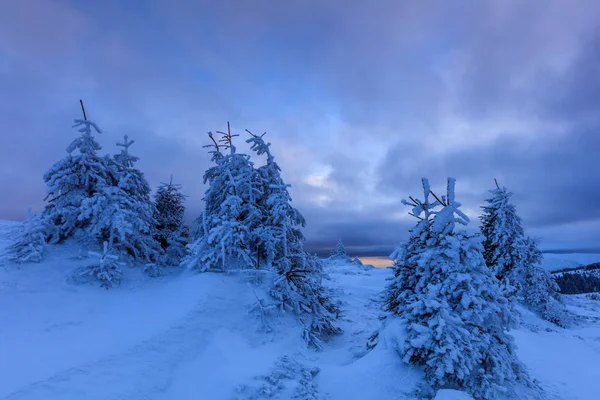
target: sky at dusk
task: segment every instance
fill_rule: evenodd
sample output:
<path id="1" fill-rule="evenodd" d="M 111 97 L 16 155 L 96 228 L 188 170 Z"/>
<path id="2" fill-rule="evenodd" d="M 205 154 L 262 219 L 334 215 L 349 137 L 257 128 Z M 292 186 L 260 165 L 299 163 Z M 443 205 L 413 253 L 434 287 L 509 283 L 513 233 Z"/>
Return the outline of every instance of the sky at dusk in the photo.
<path id="1" fill-rule="evenodd" d="M 596 0 L 582 1 L 376 1 L 310 0 L 270 1 L 113 0 L 99 1 L 39 0 L 0 0 L 0 219 L 23 219 L 26 205 L 41 211 L 45 194 L 44 171 L 67 154 L 65 149 L 77 133 L 71 121 L 80 117 L 79 98 L 84 100 L 89 117 L 105 131 L 97 137 L 105 153 L 118 153 L 115 143 L 126 133 L 137 142 L 130 151 L 141 158 L 138 165 L 153 187 L 173 174 L 186 196 L 190 221 L 202 210 L 203 174 L 209 163 L 207 131 L 224 130 L 228 120 L 241 140 L 246 129 L 265 135 L 291 189 L 294 205 L 306 216 L 309 249 L 331 248 L 340 236 L 354 254 L 386 254 L 405 238 L 414 221 L 400 201 L 409 195 L 420 196 L 420 177 L 429 177 L 436 192 L 442 192 L 448 175 L 457 178 L 456 195 L 476 230 L 480 211 L 494 178 L 511 190 L 528 234 L 542 238 L 542 249 L 600 249 L 600 4 Z M 248 149 L 243 140 L 237 141 L 240 152 Z"/>

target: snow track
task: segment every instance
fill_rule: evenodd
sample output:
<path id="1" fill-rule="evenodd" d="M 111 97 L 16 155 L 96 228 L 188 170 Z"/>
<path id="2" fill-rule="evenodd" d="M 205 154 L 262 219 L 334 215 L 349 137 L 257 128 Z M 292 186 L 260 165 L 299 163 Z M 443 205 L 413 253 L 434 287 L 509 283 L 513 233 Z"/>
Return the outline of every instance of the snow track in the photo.
<path id="1" fill-rule="evenodd" d="M 64 400 L 77 399 L 160 399 L 171 383 L 175 372 L 181 363 L 192 360 L 204 350 L 220 325 L 214 313 L 204 313 L 206 303 L 202 302 L 179 323 L 161 333 L 123 353 L 111 355 L 95 362 L 70 369 L 44 380 L 32 384 L 6 397 L 6 400 L 29 400 L 59 398 Z"/>

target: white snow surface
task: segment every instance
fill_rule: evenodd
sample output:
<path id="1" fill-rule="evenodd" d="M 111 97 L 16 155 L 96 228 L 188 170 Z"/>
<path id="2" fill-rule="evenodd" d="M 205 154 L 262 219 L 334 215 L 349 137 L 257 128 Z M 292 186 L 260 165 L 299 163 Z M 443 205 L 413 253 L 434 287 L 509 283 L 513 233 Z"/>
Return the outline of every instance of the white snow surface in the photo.
<path id="1" fill-rule="evenodd" d="M 90 261 L 82 257 L 88 251 L 71 244 L 50 246 L 45 262 L 38 264 L 0 264 L 0 399 L 129 399 L 292 399 L 413 399 L 413 389 L 422 381 L 422 369 L 402 363 L 395 349 L 401 338 L 382 330 L 377 348 L 367 353 L 365 345 L 369 336 L 380 327 L 380 294 L 393 270 L 373 268 L 353 275 L 330 269 L 326 283 L 343 302 L 344 318 L 341 324 L 346 333 L 335 338 L 320 352 L 305 347 L 297 320 L 290 313 L 281 313 L 271 321 L 272 333 L 260 329 L 259 321 L 247 312 L 256 299 L 255 294 L 266 299 L 263 287 L 251 287 L 241 274 L 195 273 L 185 272 L 154 279 L 146 277 L 140 268 L 124 267 L 123 285 L 106 291 L 97 285 L 76 283 L 69 279 L 73 270 Z M 578 295 L 567 298 L 569 309 L 582 316 L 577 326 L 567 330 L 558 328 L 525 311 L 523 327 L 514 332 L 520 357 L 551 399 L 594 400 L 600 391 L 600 302 Z M 0 252 L 9 244 L 12 231 L 17 225 L 0 221 Z M 467 394 L 452 390 L 439 390 L 436 400 L 471 400 Z"/>

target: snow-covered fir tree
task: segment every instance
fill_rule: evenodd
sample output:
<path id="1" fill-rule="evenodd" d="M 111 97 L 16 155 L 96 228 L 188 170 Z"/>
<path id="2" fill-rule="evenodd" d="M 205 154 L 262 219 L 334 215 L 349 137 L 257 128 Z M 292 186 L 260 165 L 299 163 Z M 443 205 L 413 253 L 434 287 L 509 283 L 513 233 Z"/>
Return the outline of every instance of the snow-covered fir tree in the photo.
<path id="1" fill-rule="evenodd" d="M 92 277 L 100 281 L 102 287 L 107 289 L 120 284 L 122 277 L 122 272 L 117 262 L 118 256 L 112 254 L 112 250 L 108 242 L 103 242 L 103 249 L 102 253 L 98 253 L 90 251 L 89 254 L 100 259 L 98 261 L 86 267 L 81 268 L 79 272 L 80 276 L 87 276 Z"/>
<path id="2" fill-rule="evenodd" d="M 346 251 L 343 243 L 341 239 L 339 239 L 334 250 L 330 253 L 329 260 L 344 261 L 350 262 L 351 260 Z"/>
<path id="3" fill-rule="evenodd" d="M 404 360 L 424 367 L 427 385 L 421 389 L 421 395 L 427 396 L 439 388 L 459 388 L 467 391 L 476 399 L 496 399 L 502 393 L 516 394 L 518 384 L 531 388 L 532 383 L 526 371 L 516 356 L 512 338 L 505 332 L 516 323 L 509 304 L 486 265 L 482 254 L 483 248 L 479 239 L 455 228 L 456 224 L 466 225 L 469 220 L 460 210 L 454 195 L 455 180 L 449 177 L 446 196 L 430 202 L 432 194 L 428 181 L 423 178 L 424 200 L 412 199 L 403 203 L 413 206 L 412 212 L 419 220 L 396 261 L 396 278 L 388 288 L 385 295 L 387 310 L 405 321 L 406 339 L 401 350 Z"/>
<path id="4" fill-rule="evenodd" d="M 33 262 L 38 263 L 43 260 L 44 252 L 46 247 L 45 228 L 39 214 L 33 216 L 30 206 L 27 209 L 27 219 L 18 235 L 17 240 L 7 248 L 8 259 L 20 264 Z"/>
<path id="5" fill-rule="evenodd" d="M 102 148 L 93 136 L 94 130 L 97 134 L 101 132 L 96 124 L 88 120 L 82 120 L 76 119 L 74 127 L 78 128 L 81 135 L 67 147 L 68 156 L 55 164 L 45 173 L 44 180 L 47 186 L 47 196 L 48 204 L 43 212 L 43 216 L 47 229 L 46 234 L 51 242 L 57 242 L 63 239 L 70 237 L 81 228 L 85 228 L 89 225 L 92 215 L 88 212 L 84 218 L 82 214 L 83 202 L 96 194 L 100 188 L 110 186 L 114 183 L 109 168 L 109 160 L 105 157 L 101 157 L 96 153 Z"/>
<path id="6" fill-rule="evenodd" d="M 516 208 L 510 201 L 512 194 L 504 188 L 491 190 L 492 197 L 486 200 L 489 204 L 483 207 L 484 212 L 481 218 L 481 230 L 484 237 L 484 257 L 488 266 L 497 278 L 506 285 L 520 285 L 519 279 L 513 279 L 521 274 L 527 252 L 524 240 L 524 232 L 520 218 L 517 214 Z"/>
<path id="7" fill-rule="evenodd" d="M 156 207 L 155 216 L 157 223 L 154 235 L 155 239 L 159 242 L 162 250 L 161 258 L 161 262 L 167 265 L 174 266 L 179 265 L 187 253 L 186 247 L 189 235 L 188 227 L 184 223 L 185 204 L 184 206 L 185 197 L 180 191 L 181 185 L 173 184 L 172 177 L 169 183 L 164 183 L 159 186 L 155 195 L 155 203 Z"/>
<path id="8" fill-rule="evenodd" d="M 304 337 L 307 343 L 319 348 L 328 337 L 342 332 L 337 322 L 341 313 L 340 307 L 331 297 L 322 285 L 323 273 L 323 265 L 318 257 L 308 254 L 304 249 L 304 237 L 300 229 L 305 226 L 305 220 L 301 213 L 290 204 L 292 199 L 288 191 L 289 185 L 284 182 L 281 176 L 281 171 L 270 151 L 270 143 L 264 142 L 263 137 L 253 135 L 248 141 L 258 155 L 266 155 L 266 164 L 258 168 L 259 192 L 263 196 L 257 203 L 262 206 L 261 213 L 263 217 L 256 239 L 262 256 L 263 264 L 277 272 L 270 294 L 281 304 L 282 308 L 292 310 L 297 316 L 304 328 Z"/>
<path id="9" fill-rule="evenodd" d="M 256 264 L 255 229 L 260 225 L 262 216 L 256 200 L 260 195 L 255 183 L 255 170 L 249 156 L 238 152 L 232 142 L 234 136 L 229 132 L 221 133 L 223 137 L 219 144 L 210 131 L 209 136 L 214 144 L 206 147 L 214 147 L 211 151 L 213 166 L 204 173 L 204 183 L 209 184 L 204 197 L 205 207 L 197 222 L 190 255 L 184 259 L 183 265 L 202 271 L 213 269 L 225 270 L 232 268 L 246 268 Z M 229 150 L 225 155 L 221 150 Z"/>
<path id="10" fill-rule="evenodd" d="M 512 194 L 505 188 L 490 189 L 491 197 L 487 199 L 487 205 L 482 207 L 484 212 L 480 218 L 482 223 L 481 230 L 484 237 L 484 255 L 487 265 L 499 280 L 503 289 L 509 297 L 516 299 L 522 299 L 529 308 L 538 313 L 541 317 L 558 325 L 565 326 L 569 318 L 565 308 L 560 302 L 560 296 L 556 285 L 548 272 L 544 270 L 541 264 L 543 257 L 534 240 L 525 236 L 521 219 L 518 215 L 516 208 L 510 201 Z"/>
<path id="11" fill-rule="evenodd" d="M 552 277 L 550 273 L 541 266 L 543 256 L 534 239 L 527 237 L 525 240 L 525 245 L 528 250 L 525 262 L 525 268 L 522 289 L 522 296 L 526 305 L 544 319 L 557 325 L 563 327 L 569 326 L 571 322 L 571 317 L 561 300 L 558 285 Z"/>
<path id="12" fill-rule="evenodd" d="M 82 210 L 79 218 L 89 221 L 87 231 L 101 242 L 107 242 L 111 249 L 123 256 L 128 255 L 135 261 L 152 262 L 156 260 L 160 249 L 158 242 L 154 240 L 153 235 L 156 222 L 154 218 L 155 208 L 150 197 L 150 188 L 142 173 L 133 165 L 138 158 L 129 154 L 129 147 L 134 143 L 125 136 L 124 142 L 116 145 L 123 147 L 122 151 L 114 157 L 109 164 L 109 170 L 115 184 L 98 186 L 96 193 L 82 202 Z"/>

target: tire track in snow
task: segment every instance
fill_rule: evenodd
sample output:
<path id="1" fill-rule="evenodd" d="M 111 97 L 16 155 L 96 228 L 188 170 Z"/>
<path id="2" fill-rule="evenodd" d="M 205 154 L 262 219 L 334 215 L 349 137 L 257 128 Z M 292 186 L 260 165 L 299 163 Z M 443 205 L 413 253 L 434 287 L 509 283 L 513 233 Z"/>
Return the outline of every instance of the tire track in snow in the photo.
<path id="1" fill-rule="evenodd" d="M 64 371 L 49 378 L 29 385 L 5 397 L 4 400 L 37 400 L 44 399 L 79 400 L 84 399 L 121 400 L 156 399 L 169 388 L 176 370 L 180 364 L 195 358 L 205 349 L 212 336 L 221 326 L 219 319 L 215 317 L 218 313 L 205 311 L 206 300 L 202 302 L 177 324 L 125 352 L 105 357 L 98 361 Z"/>

